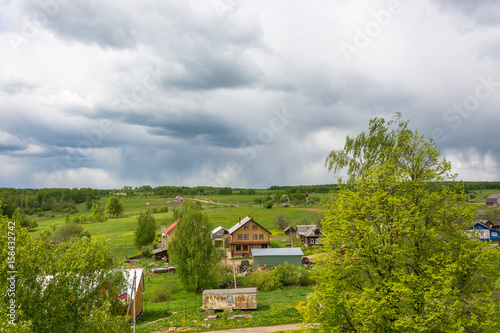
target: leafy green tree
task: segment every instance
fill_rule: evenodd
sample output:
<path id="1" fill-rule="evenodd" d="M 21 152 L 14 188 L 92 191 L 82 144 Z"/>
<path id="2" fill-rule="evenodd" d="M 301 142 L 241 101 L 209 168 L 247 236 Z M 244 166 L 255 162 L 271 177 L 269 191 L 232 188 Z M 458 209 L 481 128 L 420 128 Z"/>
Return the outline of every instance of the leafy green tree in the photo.
<path id="1" fill-rule="evenodd" d="M 19 206 L 18 208 L 16 208 L 12 216 L 12 221 L 13 221 L 18 225 L 22 227 L 29 228 L 30 226 L 30 224 L 26 216 Z"/>
<path id="2" fill-rule="evenodd" d="M 74 238 L 78 238 L 82 237 L 86 235 L 85 231 L 82 226 L 72 222 L 68 222 L 61 225 L 56 228 L 52 237 L 52 242 L 66 242 Z"/>
<path id="3" fill-rule="evenodd" d="M 337 196 L 330 196 L 322 230 L 326 234 L 325 248 L 334 248 L 315 260 L 319 262 L 316 278 L 318 285 L 308 302 L 301 310 L 307 322 L 319 322 L 319 332 L 497 332 L 500 328 L 497 318 L 500 301 L 498 272 L 499 268 L 499 253 L 484 243 L 471 240 L 466 233 L 475 214 L 474 208 L 465 204 L 465 194 L 460 184 L 440 185 L 440 181 L 452 179 L 450 162 L 439 159 L 439 153 L 432 140 L 426 140 L 407 127 L 407 122 L 397 121 L 395 130 L 390 127 L 394 123 L 375 118 L 370 123 L 370 132 L 348 140 L 343 150 L 330 155 L 331 167 L 348 166 L 349 184 L 340 188 Z"/>
<path id="4" fill-rule="evenodd" d="M 119 216 L 124 210 L 124 208 L 123 204 L 118 197 L 119 196 L 113 195 L 115 196 L 110 196 L 107 201 L 105 209 L 106 214 L 108 214 L 115 218 Z"/>
<path id="5" fill-rule="evenodd" d="M 184 289 L 198 292 L 205 288 L 214 286 L 215 276 L 218 258 L 209 235 L 211 230 L 208 218 L 206 214 L 199 211 L 193 203 L 187 202 L 180 213 L 180 220 L 178 223 L 175 236 L 168 246 L 169 255 L 173 263 L 177 268 L 177 273 Z"/>
<path id="6" fill-rule="evenodd" d="M 150 245 L 154 241 L 155 237 L 156 229 L 156 222 L 155 218 L 153 214 L 150 210 L 146 210 L 141 212 L 137 218 L 138 222 L 137 228 L 135 232 L 135 245 L 139 250 L 144 246 Z"/>
<path id="7" fill-rule="evenodd" d="M 280 216 L 277 216 L 274 223 L 277 228 L 281 229 L 285 229 L 289 224 L 288 220 L 287 220 L 286 216 L 282 215 L 278 215 Z"/>
<path id="8" fill-rule="evenodd" d="M 46 232 L 39 232 L 33 236 L 29 235 L 27 229 L 11 223 L 5 218 L 0 216 L 0 243 L 3 247 L 0 251 L 0 289 L 4 291 L 0 300 L 0 332 L 112 332 L 130 332 L 129 318 L 122 316 L 123 305 L 117 296 L 125 287 L 125 279 L 122 271 L 113 266 L 109 250 L 99 240 L 79 239 L 53 244 Z M 15 303 L 17 316 L 15 327 L 5 323 L 10 319 L 4 311 L 13 299 Z M 13 275 L 15 280 L 15 296 L 5 292 L 10 286 Z M 11 242 L 12 233 L 15 234 L 15 246 Z M 9 260 L 13 255 L 16 260 Z"/>

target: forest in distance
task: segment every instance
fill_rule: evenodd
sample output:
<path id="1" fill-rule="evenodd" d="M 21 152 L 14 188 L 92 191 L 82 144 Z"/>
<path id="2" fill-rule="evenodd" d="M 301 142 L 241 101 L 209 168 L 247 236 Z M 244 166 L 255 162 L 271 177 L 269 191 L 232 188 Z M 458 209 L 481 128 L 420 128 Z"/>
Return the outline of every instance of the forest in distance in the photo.
<path id="1" fill-rule="evenodd" d="M 56 211 L 72 213 L 77 213 L 75 205 L 88 202 L 91 207 L 93 201 L 115 194 L 120 193 L 129 196 L 146 196 L 172 198 L 179 195 L 188 197 L 201 196 L 215 196 L 268 194 L 278 191 L 284 191 L 288 193 L 329 193 L 338 189 L 339 184 L 326 184 L 322 185 L 272 186 L 266 189 L 239 188 L 202 186 L 191 187 L 183 186 L 160 186 L 154 187 L 147 185 L 137 187 L 125 186 L 121 189 L 63 188 L 24 189 L 8 188 L 0 188 L 0 208 L 7 217 L 11 217 L 18 207 L 26 214 L 31 215 L 46 211 Z M 463 182 L 466 192 L 480 190 L 500 190 L 500 181 L 470 181 Z"/>

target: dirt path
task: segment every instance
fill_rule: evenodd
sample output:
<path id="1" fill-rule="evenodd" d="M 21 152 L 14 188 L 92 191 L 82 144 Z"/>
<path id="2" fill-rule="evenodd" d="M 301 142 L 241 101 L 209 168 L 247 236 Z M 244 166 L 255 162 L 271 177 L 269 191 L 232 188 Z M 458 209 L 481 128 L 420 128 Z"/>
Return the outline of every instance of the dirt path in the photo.
<path id="1" fill-rule="evenodd" d="M 205 332 L 203 333 L 268 333 L 284 331 L 288 331 L 299 330 L 303 329 L 303 324 L 289 324 L 287 325 L 282 325 L 272 326 L 260 327 L 238 328 L 226 330 L 213 331 Z"/>

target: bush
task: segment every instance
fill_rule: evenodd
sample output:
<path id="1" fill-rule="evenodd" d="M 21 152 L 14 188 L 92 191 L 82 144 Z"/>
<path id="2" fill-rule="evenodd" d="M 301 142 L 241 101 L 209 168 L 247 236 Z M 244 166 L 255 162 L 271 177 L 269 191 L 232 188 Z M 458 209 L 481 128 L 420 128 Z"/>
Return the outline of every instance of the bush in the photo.
<path id="1" fill-rule="evenodd" d="M 270 209 L 273 207 L 274 203 L 272 200 L 269 200 L 265 202 L 264 205 L 265 208 Z"/>
<path id="2" fill-rule="evenodd" d="M 286 217 L 283 215 L 278 215 L 276 219 L 274 225 L 279 229 L 284 229 L 288 226 L 288 222 Z"/>
<path id="3" fill-rule="evenodd" d="M 277 277 L 270 273 L 265 271 L 259 272 L 253 272 L 249 274 L 246 278 L 245 283 L 244 282 L 245 287 L 256 287 L 260 291 L 267 291 L 275 289 L 279 287 L 279 281 Z"/>
<path id="4" fill-rule="evenodd" d="M 152 255 L 151 251 L 151 247 L 149 245 L 145 245 L 141 247 L 141 254 L 145 257 L 150 257 Z"/>
<path id="5" fill-rule="evenodd" d="M 305 268 L 301 266 L 296 265 L 292 265 L 285 262 L 285 264 L 276 266 L 272 274 L 279 282 L 280 285 L 287 286 L 296 285 L 305 286 L 310 285 L 314 282 L 311 279 L 309 271 Z"/>

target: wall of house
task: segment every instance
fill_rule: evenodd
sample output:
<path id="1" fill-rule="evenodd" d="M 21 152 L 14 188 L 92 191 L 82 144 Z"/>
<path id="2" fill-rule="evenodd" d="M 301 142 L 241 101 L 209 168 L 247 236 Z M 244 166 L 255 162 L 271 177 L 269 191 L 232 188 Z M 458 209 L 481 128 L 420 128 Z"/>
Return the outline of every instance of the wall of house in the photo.
<path id="1" fill-rule="evenodd" d="M 231 244 L 231 250 L 234 256 L 250 256 L 251 250 L 255 248 L 263 248 L 262 243 L 269 244 L 269 232 L 253 221 L 248 221 L 245 225 L 241 227 L 232 234 L 232 243 L 238 243 L 236 244 Z M 240 246 L 240 250 L 237 249 L 237 246 Z M 244 246 L 248 246 L 245 250 Z"/>

